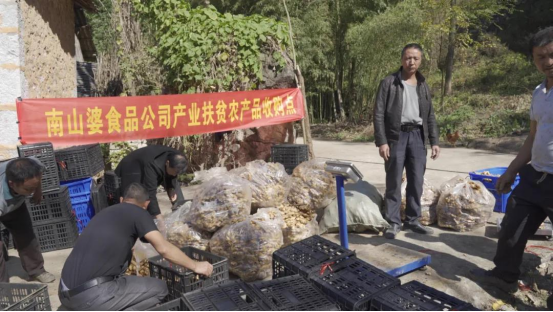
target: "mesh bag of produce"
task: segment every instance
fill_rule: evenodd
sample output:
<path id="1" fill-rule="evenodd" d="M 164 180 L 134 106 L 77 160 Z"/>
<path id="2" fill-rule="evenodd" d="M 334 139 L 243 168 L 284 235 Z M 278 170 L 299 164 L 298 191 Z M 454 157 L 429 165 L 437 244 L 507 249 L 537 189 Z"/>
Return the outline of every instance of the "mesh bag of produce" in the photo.
<path id="1" fill-rule="evenodd" d="M 284 225 L 282 228 L 284 244 L 283 247 L 287 246 L 304 239 L 319 234 L 319 226 L 316 219 L 316 213 L 300 210 L 297 208 L 288 204 L 283 204 L 278 207 L 284 218 Z"/>
<path id="2" fill-rule="evenodd" d="M 274 207 L 284 202 L 288 193 L 290 185 L 290 176 L 287 174 L 283 165 L 278 163 L 268 163 L 262 160 L 256 160 L 246 164 L 245 166 L 229 171 L 233 174 L 237 175 L 250 182 L 250 186 L 252 191 L 252 207 L 257 208 Z"/>
<path id="3" fill-rule="evenodd" d="M 421 216 L 419 220 L 421 224 L 426 225 L 430 225 L 436 223 L 437 221 L 436 205 L 437 205 L 439 198 L 439 192 L 434 186 L 430 185 L 426 179 L 424 179 L 423 189 L 423 193 L 421 199 Z M 402 180 L 401 193 L 402 198 L 401 207 L 401 217 L 403 221 L 405 219 L 406 201 L 406 190 L 407 184 L 405 176 Z"/>
<path id="4" fill-rule="evenodd" d="M 191 224 L 190 217 L 191 217 L 190 210 L 191 205 L 187 203 L 165 217 L 165 224 L 167 240 L 179 248 L 190 246 L 203 250 L 207 250 L 211 236 L 211 233 L 197 229 Z"/>
<path id="5" fill-rule="evenodd" d="M 158 255 L 158 253 L 150 243 L 144 243 L 139 240 L 135 243 L 134 248 L 132 259 L 125 273 L 127 275 L 134 275 L 148 277 L 150 276 L 149 265 L 148 259 Z"/>
<path id="6" fill-rule="evenodd" d="M 195 228 L 212 233 L 226 225 L 228 225 L 243 221 L 249 216 L 251 208 L 251 191 L 249 182 L 235 175 L 228 174 L 228 175 L 216 177 L 203 184 L 201 188 L 194 196 L 190 210 L 190 222 Z"/>
<path id="7" fill-rule="evenodd" d="M 314 211 L 327 207 L 336 196 L 335 181 L 333 176 L 324 169 L 325 161 L 313 159 L 302 163 L 295 168 L 293 172 L 292 184 L 288 196 L 289 203 L 302 210 L 309 211 Z"/>
<path id="8" fill-rule="evenodd" d="M 275 208 L 262 208 L 258 210 L 256 214 L 252 215 L 253 218 L 258 219 L 264 221 L 269 221 L 273 222 L 279 226 L 282 229 L 285 225 L 284 217 L 282 213 L 279 209 Z"/>
<path id="9" fill-rule="evenodd" d="M 259 216 L 253 215 L 246 220 L 238 223 L 226 226 L 214 234 L 210 242 L 210 249 L 212 253 L 228 258 L 230 271 L 238 276 L 244 281 L 249 282 L 263 279 L 272 276 L 272 255 L 277 249 L 281 248 L 283 241 L 282 231 L 277 222 L 267 220 L 265 216 Z"/>
<path id="10" fill-rule="evenodd" d="M 464 179 L 453 186 L 451 181 L 445 182 L 448 184 L 442 187 L 443 191 L 441 195 L 437 206 L 438 224 L 441 227 L 450 228 L 460 232 L 469 231 L 484 226 L 492 214 L 495 203 L 495 198 L 485 187 L 480 181 L 474 181 L 467 179 Z"/>

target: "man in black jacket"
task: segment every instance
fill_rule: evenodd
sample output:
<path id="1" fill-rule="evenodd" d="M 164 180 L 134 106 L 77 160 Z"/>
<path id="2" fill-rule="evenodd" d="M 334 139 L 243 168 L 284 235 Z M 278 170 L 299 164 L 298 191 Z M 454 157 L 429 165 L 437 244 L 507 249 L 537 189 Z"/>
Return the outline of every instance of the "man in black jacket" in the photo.
<path id="1" fill-rule="evenodd" d="M 420 202 L 422 195 L 427 154 L 425 145 L 430 144 L 432 148 L 431 159 L 437 159 L 440 153 L 439 142 L 439 135 L 429 89 L 424 77 L 418 71 L 422 60 L 423 48 L 417 44 L 409 44 L 402 50 L 402 66 L 399 71 L 385 78 L 380 84 L 374 110 L 374 123 L 376 144 L 379 148 L 380 156 L 385 160 L 386 180 L 386 188 L 385 201 L 387 209 L 386 217 L 392 226 L 385 233 L 386 238 L 393 239 L 401 231 L 401 225 L 400 208 L 401 204 L 401 186 L 403 171 L 405 167 L 407 178 L 406 201 L 406 218 L 404 227 L 423 234 L 431 234 L 432 230 L 420 224 L 421 206 Z"/>
<path id="2" fill-rule="evenodd" d="M 169 147 L 158 145 L 151 145 L 139 149 L 132 152 L 121 161 L 115 170 L 116 175 L 121 179 L 120 191 L 121 195 L 125 192 L 129 185 L 135 182 L 140 183 L 145 186 L 149 194 L 150 202 L 148 208 L 148 212 L 154 217 L 161 220 L 161 213 L 157 197 L 157 189 L 161 184 L 165 189 L 172 204 L 177 206 L 184 203 L 184 197 L 177 178 L 187 167 L 187 162 L 183 153 Z"/>

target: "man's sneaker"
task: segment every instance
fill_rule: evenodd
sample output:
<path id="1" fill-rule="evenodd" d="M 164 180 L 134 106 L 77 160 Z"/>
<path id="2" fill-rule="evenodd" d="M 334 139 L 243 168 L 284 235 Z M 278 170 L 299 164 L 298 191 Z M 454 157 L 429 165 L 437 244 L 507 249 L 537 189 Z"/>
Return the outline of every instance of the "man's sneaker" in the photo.
<path id="1" fill-rule="evenodd" d="M 405 223 L 404 226 L 404 230 L 410 230 L 416 233 L 423 234 L 433 234 L 434 232 L 431 228 L 423 226 L 420 222 L 417 221 L 413 223 Z"/>
<path id="2" fill-rule="evenodd" d="M 515 293 L 518 289 L 518 285 L 517 281 L 510 281 L 506 280 L 499 276 L 500 275 L 495 274 L 493 270 L 486 270 L 481 268 L 477 268 L 470 271 L 471 275 L 481 282 L 488 282 L 493 284 L 504 291 L 510 293 Z"/>
<path id="3" fill-rule="evenodd" d="M 54 275 L 48 272 L 44 272 L 36 276 L 32 277 L 32 279 L 40 282 L 41 283 L 51 283 L 55 281 L 56 279 Z"/>
<path id="4" fill-rule="evenodd" d="M 389 239 L 395 239 L 396 235 L 401 231 L 401 226 L 397 224 L 392 224 L 392 226 L 386 230 L 384 236 Z"/>

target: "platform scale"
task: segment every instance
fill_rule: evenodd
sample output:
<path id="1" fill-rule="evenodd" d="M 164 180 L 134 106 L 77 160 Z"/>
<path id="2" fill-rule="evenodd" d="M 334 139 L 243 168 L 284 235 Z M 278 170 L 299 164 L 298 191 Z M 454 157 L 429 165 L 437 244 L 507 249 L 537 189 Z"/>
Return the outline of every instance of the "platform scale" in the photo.
<path id="1" fill-rule="evenodd" d="M 371 264 L 375 265 L 389 274 L 396 277 L 424 267 L 431 263 L 431 256 L 426 254 L 389 244 L 385 244 L 377 247 L 382 253 L 376 256 L 381 260 L 387 258 L 394 259 L 393 265 L 389 265 L 393 262 L 387 261 L 378 261 L 367 255 L 364 260 Z M 345 180 L 350 180 L 355 183 L 363 179 L 363 176 L 352 162 L 334 161 L 327 161 L 324 170 L 334 175 L 336 179 L 337 201 L 339 220 L 339 231 L 340 243 L 342 247 L 349 249 L 347 225 L 347 215 L 345 202 L 346 200 L 344 184 Z M 402 259 L 399 264 L 397 259 Z M 358 254 L 362 255 L 363 251 Z"/>

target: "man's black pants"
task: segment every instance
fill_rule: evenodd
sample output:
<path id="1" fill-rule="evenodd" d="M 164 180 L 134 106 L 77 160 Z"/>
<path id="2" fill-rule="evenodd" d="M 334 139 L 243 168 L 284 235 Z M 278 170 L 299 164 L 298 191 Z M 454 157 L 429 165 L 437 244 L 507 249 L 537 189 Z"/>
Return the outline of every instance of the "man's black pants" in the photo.
<path id="1" fill-rule="evenodd" d="M 386 177 L 386 185 L 385 202 L 387 209 L 386 219 L 393 224 L 401 225 L 401 217 L 400 213 L 401 201 L 401 188 L 403 171 L 406 170 L 407 181 L 406 196 L 406 223 L 412 223 L 418 221 L 421 215 L 421 198 L 423 191 L 424 175 L 426 167 L 426 149 L 422 135 L 422 130 L 415 130 L 408 132 L 400 132 L 400 136 L 398 142 L 390 143 L 390 159 L 385 163 Z"/>
<path id="2" fill-rule="evenodd" d="M 529 238 L 536 232 L 547 216 L 553 221 L 553 175 L 548 175 L 537 171 L 530 165 L 526 165 L 520 172 L 520 182 L 511 195 L 510 202 L 502 222 L 496 254 L 494 260 L 495 265 L 494 274 L 509 282 L 514 282 L 518 280 L 521 274 L 520 267 L 522 261 L 525 248 Z"/>
<path id="3" fill-rule="evenodd" d="M 168 295 L 167 284 L 162 280 L 150 277 L 126 276 L 122 276 L 110 281 L 90 288 L 78 294 L 71 296 L 66 292 L 62 291 L 61 282 L 59 289 L 59 297 L 62 305 L 70 310 L 91 311 L 103 311 L 130 310 L 143 311 L 153 307 L 162 302 L 164 298 Z"/>
<path id="4" fill-rule="evenodd" d="M 40 248 L 39 243 L 33 231 L 32 221 L 25 203 L 15 210 L 0 217 L 0 221 L 9 231 L 13 238 L 15 247 L 17 248 L 21 261 L 23 269 L 27 272 L 30 277 L 34 277 L 44 272 L 44 260 Z M 3 254 L 3 243 L 0 239 L 0 282 L 9 282 L 9 276 L 7 272 L 6 265 Z"/>

